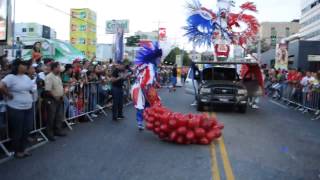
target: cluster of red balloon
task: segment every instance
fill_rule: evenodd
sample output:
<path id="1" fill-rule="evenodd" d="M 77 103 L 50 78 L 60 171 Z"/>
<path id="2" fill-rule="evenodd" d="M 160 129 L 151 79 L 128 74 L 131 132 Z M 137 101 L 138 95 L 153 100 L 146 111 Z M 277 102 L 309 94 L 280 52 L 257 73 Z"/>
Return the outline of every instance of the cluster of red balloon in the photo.
<path id="1" fill-rule="evenodd" d="M 224 125 L 221 123 L 219 123 L 215 117 L 211 117 L 207 114 L 189 114 L 185 115 L 180 113 L 173 112 L 166 108 L 160 105 L 155 105 L 145 110 L 143 115 L 146 122 L 146 128 L 151 131 L 158 135 L 160 139 L 171 142 L 174 142 L 180 144 L 195 144 L 208 145 L 214 140 L 218 138 L 222 135 L 222 129 L 224 129 Z"/>

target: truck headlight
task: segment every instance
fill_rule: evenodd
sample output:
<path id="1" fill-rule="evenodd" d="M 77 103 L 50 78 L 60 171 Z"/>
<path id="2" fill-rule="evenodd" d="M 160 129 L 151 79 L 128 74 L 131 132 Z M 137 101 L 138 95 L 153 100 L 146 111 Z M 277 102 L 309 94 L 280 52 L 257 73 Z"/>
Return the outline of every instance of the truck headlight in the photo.
<path id="1" fill-rule="evenodd" d="M 248 93 L 246 89 L 238 89 L 238 95 L 247 95 L 247 93 Z"/>
<path id="2" fill-rule="evenodd" d="M 201 88 L 200 93 L 200 94 L 204 94 L 211 93 L 211 89 L 209 88 Z"/>

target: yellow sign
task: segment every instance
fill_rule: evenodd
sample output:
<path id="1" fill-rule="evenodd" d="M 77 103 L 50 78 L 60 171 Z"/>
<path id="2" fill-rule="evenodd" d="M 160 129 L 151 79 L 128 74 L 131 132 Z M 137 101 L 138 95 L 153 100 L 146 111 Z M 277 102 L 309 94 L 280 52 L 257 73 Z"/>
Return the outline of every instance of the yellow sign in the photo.
<path id="1" fill-rule="evenodd" d="M 96 45 L 97 41 L 96 36 L 96 13 L 87 8 L 83 8 L 85 9 L 71 9 L 70 33 L 70 40 L 71 44 L 72 44 L 85 55 L 90 58 L 92 58 L 96 53 Z"/>

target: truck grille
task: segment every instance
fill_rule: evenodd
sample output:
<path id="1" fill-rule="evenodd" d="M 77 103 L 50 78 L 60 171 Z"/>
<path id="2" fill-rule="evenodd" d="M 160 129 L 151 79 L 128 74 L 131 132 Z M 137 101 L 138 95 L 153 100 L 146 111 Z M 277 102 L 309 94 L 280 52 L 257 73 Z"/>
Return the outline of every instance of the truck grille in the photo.
<path id="1" fill-rule="evenodd" d="M 232 88 L 214 88 L 213 90 L 213 94 L 218 95 L 232 95 L 236 94 L 236 89 Z"/>

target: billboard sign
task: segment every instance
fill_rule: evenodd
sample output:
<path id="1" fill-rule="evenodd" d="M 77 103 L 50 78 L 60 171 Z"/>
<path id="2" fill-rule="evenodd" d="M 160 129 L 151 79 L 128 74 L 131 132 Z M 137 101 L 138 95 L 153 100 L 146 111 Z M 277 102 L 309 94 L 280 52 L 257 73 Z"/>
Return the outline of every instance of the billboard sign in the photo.
<path id="1" fill-rule="evenodd" d="M 7 40 L 7 36 L 8 20 L 8 0 L 0 0 L 0 41 L 2 41 L 2 42 Z"/>
<path id="2" fill-rule="evenodd" d="M 275 65 L 275 69 L 280 70 L 288 70 L 288 63 L 289 59 L 288 50 L 288 45 L 285 43 L 281 43 L 283 44 L 279 44 L 276 46 L 276 50 Z"/>
<path id="3" fill-rule="evenodd" d="M 129 20 L 109 20 L 111 21 L 106 21 L 106 34 L 116 34 L 118 29 L 123 29 L 124 34 L 125 33 L 129 33 Z"/>

